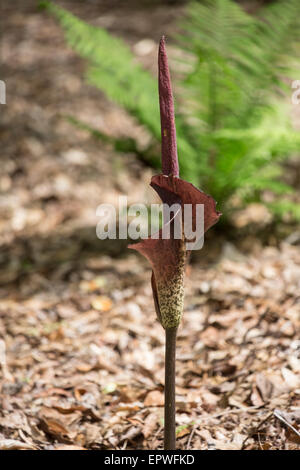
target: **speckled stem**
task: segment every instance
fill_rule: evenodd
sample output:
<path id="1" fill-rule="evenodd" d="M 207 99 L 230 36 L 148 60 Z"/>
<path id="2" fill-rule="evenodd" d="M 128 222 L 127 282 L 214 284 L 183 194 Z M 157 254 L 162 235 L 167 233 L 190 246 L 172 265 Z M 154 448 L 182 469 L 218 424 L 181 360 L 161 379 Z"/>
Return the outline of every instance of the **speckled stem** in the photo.
<path id="1" fill-rule="evenodd" d="M 178 255 L 176 269 L 175 273 L 168 278 L 164 278 L 157 281 L 157 290 L 159 307 L 162 327 L 166 329 L 177 328 L 181 321 L 184 303 L 184 277 L 185 273 L 186 251 L 184 242 L 182 240 L 178 248 Z"/>
<path id="2" fill-rule="evenodd" d="M 161 318 L 161 323 L 164 329 L 168 329 L 178 327 L 181 321 L 183 309 L 184 299 L 184 273 L 183 268 L 178 267 L 178 272 L 167 284 L 158 282 L 157 285 L 158 297 L 160 314 Z"/>
<path id="3" fill-rule="evenodd" d="M 175 384 L 176 362 L 176 346 L 177 328 L 167 328 L 165 336 L 166 340 L 165 345 L 165 392 L 164 425 L 164 450 L 176 450 L 176 433 L 175 410 Z"/>

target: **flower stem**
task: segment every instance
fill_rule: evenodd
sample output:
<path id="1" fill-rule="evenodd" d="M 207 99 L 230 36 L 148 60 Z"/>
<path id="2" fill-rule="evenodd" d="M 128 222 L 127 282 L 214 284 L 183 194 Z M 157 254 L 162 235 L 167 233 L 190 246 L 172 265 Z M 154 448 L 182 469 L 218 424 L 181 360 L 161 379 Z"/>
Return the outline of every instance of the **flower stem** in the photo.
<path id="1" fill-rule="evenodd" d="M 164 450 L 175 450 L 176 444 L 175 445 L 176 437 L 175 412 L 175 379 L 176 357 L 176 344 L 177 328 L 170 328 L 165 330 L 166 334 L 165 351 L 165 394 L 164 423 L 165 427 L 164 432 Z"/>

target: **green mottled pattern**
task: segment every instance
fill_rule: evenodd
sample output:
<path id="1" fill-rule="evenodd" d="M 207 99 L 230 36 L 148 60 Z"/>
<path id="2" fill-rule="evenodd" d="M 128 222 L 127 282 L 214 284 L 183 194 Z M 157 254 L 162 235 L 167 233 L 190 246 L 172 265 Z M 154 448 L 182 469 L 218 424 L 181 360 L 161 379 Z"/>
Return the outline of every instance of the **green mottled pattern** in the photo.
<path id="1" fill-rule="evenodd" d="M 162 326 L 166 329 L 178 327 L 180 323 L 183 311 L 184 297 L 184 284 L 185 262 L 185 250 L 182 249 L 179 262 L 177 266 L 176 274 L 166 282 L 157 282 L 157 288 L 158 300 Z"/>

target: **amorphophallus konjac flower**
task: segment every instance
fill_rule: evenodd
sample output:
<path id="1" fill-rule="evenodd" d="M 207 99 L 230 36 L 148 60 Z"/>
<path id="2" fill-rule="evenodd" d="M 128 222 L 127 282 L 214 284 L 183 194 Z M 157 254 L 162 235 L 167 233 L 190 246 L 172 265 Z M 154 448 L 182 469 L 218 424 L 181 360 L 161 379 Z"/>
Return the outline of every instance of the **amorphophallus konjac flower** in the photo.
<path id="1" fill-rule="evenodd" d="M 148 259 L 152 267 L 152 277 L 151 281 L 155 307 L 158 320 L 166 331 L 165 365 L 165 395 L 164 446 L 165 450 L 175 449 L 176 430 L 175 425 L 175 359 L 177 330 L 180 323 L 183 311 L 184 295 L 184 275 L 189 251 L 187 247 L 187 235 L 185 231 L 185 225 L 181 222 L 181 237 L 174 237 L 174 222 L 179 218 L 184 219 L 185 206 L 191 207 L 191 222 L 193 231 L 197 222 L 196 211 L 197 204 L 204 208 L 203 215 L 203 233 L 218 221 L 221 213 L 216 210 L 216 204 L 212 197 L 199 190 L 190 183 L 179 178 L 179 169 L 177 151 L 174 108 L 172 90 L 164 37 L 162 37 L 159 47 L 158 62 L 158 75 L 161 129 L 162 174 L 153 176 L 150 184 L 158 194 L 164 204 L 168 206 L 179 205 L 180 209 L 172 218 L 164 221 L 164 225 L 169 224 L 170 228 L 170 237 L 166 238 L 163 235 L 163 227 L 156 235 L 145 239 L 129 247 L 138 251 Z"/>

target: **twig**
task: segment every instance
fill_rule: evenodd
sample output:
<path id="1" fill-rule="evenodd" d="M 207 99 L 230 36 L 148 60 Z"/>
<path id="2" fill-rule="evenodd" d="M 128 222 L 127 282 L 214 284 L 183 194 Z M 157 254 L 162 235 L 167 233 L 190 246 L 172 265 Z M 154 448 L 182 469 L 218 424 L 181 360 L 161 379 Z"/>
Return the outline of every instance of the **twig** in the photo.
<path id="1" fill-rule="evenodd" d="M 232 414 L 244 412 L 247 413 L 247 412 L 251 413 L 256 411 L 260 408 L 257 406 L 253 406 L 251 407 L 247 407 L 235 409 L 231 409 L 211 415 L 204 416 L 199 418 L 198 422 L 204 420 L 208 420 L 224 416 L 228 414 Z"/>
<path id="2" fill-rule="evenodd" d="M 282 412 L 280 410 L 276 409 L 275 409 L 273 413 L 276 418 L 277 418 L 292 430 L 296 435 L 300 437 L 300 432 L 290 423 L 282 416 Z"/>
<path id="3" fill-rule="evenodd" d="M 273 415 L 273 412 L 272 412 L 268 414 L 267 417 L 262 420 L 255 428 L 250 431 L 248 435 L 244 440 L 241 447 L 241 450 L 243 450 L 248 439 L 254 435 L 260 428 L 263 424 L 267 422 Z"/>
<path id="4" fill-rule="evenodd" d="M 151 444 L 152 446 L 154 442 L 157 437 L 162 430 L 163 429 L 162 426 L 159 426 L 159 427 L 155 433 L 152 439 Z"/>
<path id="5" fill-rule="evenodd" d="M 190 449 L 190 445 L 193 437 L 197 428 L 197 425 L 194 425 L 189 437 L 188 442 L 186 448 L 188 450 Z"/>

